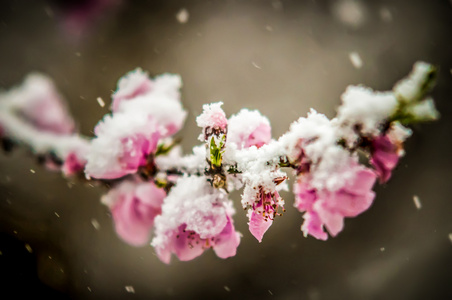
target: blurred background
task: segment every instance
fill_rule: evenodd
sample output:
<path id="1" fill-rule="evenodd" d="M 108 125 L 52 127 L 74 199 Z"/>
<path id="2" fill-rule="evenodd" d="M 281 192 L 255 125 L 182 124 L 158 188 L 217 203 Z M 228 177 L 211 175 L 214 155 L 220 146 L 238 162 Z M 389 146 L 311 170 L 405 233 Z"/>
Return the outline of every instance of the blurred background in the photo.
<path id="1" fill-rule="evenodd" d="M 432 93 L 442 118 L 438 121 L 413 128 L 414 134 L 406 143 L 406 153 L 388 184 L 374 188 L 377 194 L 373 207 L 356 218 L 346 219 L 344 232 L 326 242 L 304 237 L 300 231 L 301 215 L 294 207 L 292 193 L 283 193 L 287 206 L 287 214 L 276 220 L 260 245 L 248 231 L 246 217 L 239 208 L 240 191 L 232 194 L 237 210 L 234 224 L 244 235 L 236 256 L 222 261 L 211 250 L 191 262 L 180 262 L 174 258 L 169 266 L 158 260 L 151 247 L 134 248 L 121 241 L 114 232 L 108 209 L 98 201 L 105 190 L 78 182 L 69 182 L 59 174 L 44 170 L 24 148 L 0 155 L 0 287 L 2 299 L 15 299 L 22 295 L 69 299 L 452 299 L 452 158 L 451 153 L 452 39 L 452 3 L 448 0 L 421 1 L 275 0 L 112 1 L 106 0 L 58 1 L 3 0 L 0 5 L 0 89 L 8 89 L 20 83 L 29 72 L 38 71 L 51 76 L 66 99 L 82 133 L 91 137 L 93 128 L 108 109 L 118 78 L 139 66 L 153 75 L 169 72 L 181 74 L 183 80 L 182 101 L 189 113 L 185 127 L 179 134 L 187 154 L 196 143 L 199 130 L 194 122 L 204 103 L 222 101 L 227 115 L 238 112 L 241 108 L 258 109 L 271 120 L 275 139 L 287 130 L 291 122 L 306 114 L 311 107 L 332 118 L 347 85 L 361 83 L 378 90 L 387 90 L 410 71 L 414 62 L 423 60 L 440 66 L 438 82 Z M 108 104 L 102 108 L 96 100 L 99 96 Z M 421 208 L 416 208 L 413 196 L 419 197 Z"/>

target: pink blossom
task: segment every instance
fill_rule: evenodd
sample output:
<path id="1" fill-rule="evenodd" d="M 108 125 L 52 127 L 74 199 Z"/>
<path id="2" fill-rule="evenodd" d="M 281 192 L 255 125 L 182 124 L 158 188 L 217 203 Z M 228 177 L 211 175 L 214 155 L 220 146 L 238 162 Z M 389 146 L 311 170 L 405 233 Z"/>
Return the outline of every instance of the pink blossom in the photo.
<path id="1" fill-rule="evenodd" d="M 385 183 L 390 179 L 392 171 L 397 165 L 399 160 L 400 155 L 401 143 L 396 143 L 392 142 L 388 135 L 383 135 L 375 138 L 372 142 L 372 154 L 370 162 L 375 167 L 380 183 Z"/>
<path id="2" fill-rule="evenodd" d="M 131 245 L 136 246 L 142 246 L 146 244 L 150 241 L 150 232 L 153 226 L 155 217 L 161 213 L 161 207 L 166 194 L 162 188 L 158 188 L 153 182 L 136 182 L 126 181 L 109 191 L 110 192 L 102 197 L 102 202 L 110 208 L 114 223 L 115 229 L 120 238 Z"/>
<path id="3" fill-rule="evenodd" d="M 207 141 L 212 134 L 218 136 L 221 134 L 226 134 L 227 130 L 228 121 L 224 112 L 221 107 L 224 102 L 216 102 L 218 103 L 207 104 L 203 105 L 203 113 L 196 118 L 197 126 L 203 128 L 203 133 L 199 136 L 199 140 L 203 141 Z"/>
<path id="4" fill-rule="evenodd" d="M 12 107 L 16 109 L 16 112 L 37 129 L 48 132 L 64 135 L 68 135 L 73 133 L 75 128 L 75 123 L 70 115 L 63 99 L 56 89 L 52 81 L 44 75 L 38 74 L 30 74 L 25 80 L 24 84 L 18 89 L 10 94 L 14 97 Z"/>
<path id="5" fill-rule="evenodd" d="M 249 219 L 248 226 L 249 224 L 249 229 L 253 236 L 261 243 L 263 236 L 272 224 L 275 216 L 280 215 L 278 212 L 279 207 L 282 200 L 277 191 L 271 192 L 265 192 L 261 187 L 256 195 L 252 205 L 249 210 L 248 215 Z"/>
<path id="6" fill-rule="evenodd" d="M 190 260 L 199 256 L 207 249 L 212 248 L 220 258 L 227 258 L 235 255 L 240 241 L 240 234 L 235 231 L 232 218 L 234 211 L 232 204 L 227 198 L 226 192 L 218 189 L 214 189 L 204 176 L 185 176 L 178 179 L 162 206 L 162 214 L 155 219 L 155 236 L 151 244 L 155 249 L 158 257 L 165 263 L 169 263 L 173 253 L 182 261 Z"/>
<path id="7" fill-rule="evenodd" d="M 240 234 L 236 232 L 231 218 L 227 215 L 227 221 L 226 225 L 220 233 L 210 237 L 201 238 L 199 234 L 192 230 L 186 230 L 187 225 L 185 224 L 179 226 L 176 231 L 170 232 L 167 237 L 168 241 L 164 247 L 156 247 L 156 252 L 159 258 L 164 262 L 168 264 L 171 258 L 171 254 L 173 253 L 182 261 L 189 261 L 201 255 L 206 249 L 213 249 L 218 257 L 225 259 L 236 255 L 236 251 L 240 241 Z"/>
<path id="8" fill-rule="evenodd" d="M 97 126 L 95 130 L 97 137 L 92 141 L 90 151 L 87 157 L 87 163 L 85 169 L 85 173 L 89 176 L 95 178 L 112 179 L 121 177 L 130 174 L 136 173 L 140 167 L 145 166 L 153 162 L 148 160 L 152 154 L 156 151 L 160 135 L 156 122 L 146 114 L 138 115 L 115 114 L 113 117 L 108 116 Z"/>
<path id="9" fill-rule="evenodd" d="M 270 123 L 267 118 L 261 115 L 257 110 L 253 111 L 242 109 L 238 114 L 231 116 L 228 122 L 228 142 L 236 144 L 238 149 L 247 148 L 254 146 L 258 148 L 271 141 L 271 128 Z"/>
<path id="10" fill-rule="evenodd" d="M 325 188 L 317 189 L 311 185 L 312 174 L 301 175 L 294 186 L 295 200 L 295 206 L 299 211 L 304 212 L 304 222 L 301 228 L 305 236 L 309 234 L 318 239 L 325 240 L 329 238 L 323 228 L 325 227 L 332 236 L 336 236 L 343 228 L 345 217 L 355 217 L 368 209 L 372 204 L 375 194 L 372 189 L 376 179 L 376 174 L 371 170 L 355 163 L 353 163 L 348 169 L 343 171 L 343 173 L 352 172 L 352 178 L 346 179 L 342 187 L 336 190 L 329 190 Z"/>

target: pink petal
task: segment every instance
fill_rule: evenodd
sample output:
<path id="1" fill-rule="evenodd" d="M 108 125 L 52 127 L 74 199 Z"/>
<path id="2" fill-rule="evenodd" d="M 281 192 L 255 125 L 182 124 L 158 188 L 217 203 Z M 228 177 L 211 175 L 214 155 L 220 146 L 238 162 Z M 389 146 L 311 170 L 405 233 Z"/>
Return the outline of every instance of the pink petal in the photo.
<path id="1" fill-rule="evenodd" d="M 179 232 L 174 241 L 174 252 L 178 258 L 182 261 L 188 261 L 193 259 L 201 255 L 207 247 L 205 247 L 205 241 L 201 240 L 197 234 L 189 234 L 192 232 L 186 231 L 184 232 L 186 225 L 181 225 L 179 228 Z"/>
<path id="2" fill-rule="evenodd" d="M 311 188 L 309 184 L 304 182 L 301 178 L 294 187 L 294 191 L 296 199 L 295 200 L 295 205 L 297 209 L 301 212 L 308 211 L 312 210 L 312 207 L 317 198 L 317 194 L 315 189 Z"/>
<path id="3" fill-rule="evenodd" d="M 272 224 L 273 221 L 270 219 L 264 219 L 263 215 L 257 214 L 253 211 L 250 216 L 249 223 L 248 221 L 249 229 L 250 231 L 255 238 L 260 242 L 262 242 L 262 240 L 263 236 Z"/>
<path id="4" fill-rule="evenodd" d="M 352 193 L 357 195 L 364 194 L 371 190 L 372 189 L 376 179 L 376 174 L 371 170 L 367 168 L 361 167 L 356 167 L 360 169 L 358 170 L 360 171 L 356 172 L 355 176 L 351 182 L 347 182 L 345 186 L 345 190 L 346 189 Z"/>
<path id="5" fill-rule="evenodd" d="M 114 221 L 116 233 L 125 241 L 131 245 L 136 246 L 142 246 L 146 244 L 149 240 L 149 236 L 150 226 L 144 222 L 139 222 L 135 213 L 133 205 L 137 205 L 132 197 L 129 196 L 125 198 L 112 208 L 112 214 Z"/>
<path id="6" fill-rule="evenodd" d="M 166 194 L 163 190 L 157 187 L 151 182 L 139 184 L 135 186 L 128 182 L 114 189 L 106 196 L 108 200 L 105 201 L 112 203 L 111 210 L 116 232 L 123 240 L 132 245 L 137 246 L 142 246 L 148 243 L 150 239 L 150 234 L 154 221 L 155 217 L 161 213 L 161 205 Z"/>
<path id="7" fill-rule="evenodd" d="M 392 170 L 395 168 L 398 163 L 399 159 L 399 150 L 397 146 L 390 141 L 389 137 L 385 135 L 376 138 L 372 143 L 373 151 L 370 163 L 375 167 L 380 183 L 385 183 L 390 179 Z"/>
<path id="8" fill-rule="evenodd" d="M 356 195 L 350 192 L 341 190 L 332 194 L 327 200 L 331 207 L 335 207 L 335 211 L 341 214 L 345 217 L 354 217 L 362 213 L 368 209 L 372 205 L 375 193 L 369 190 L 366 194 L 360 195 Z"/>
<path id="9" fill-rule="evenodd" d="M 256 146 L 258 148 L 270 142 L 271 140 L 271 128 L 269 124 L 265 123 L 260 123 L 256 129 L 247 137 L 245 137 L 245 143 L 244 147 L 247 148 L 252 146 Z"/>
<path id="10" fill-rule="evenodd" d="M 214 250 L 217 256 L 224 259 L 230 257 L 235 256 L 236 254 L 237 248 L 240 242 L 240 233 L 236 232 L 234 226 L 230 217 L 228 217 L 228 221 L 225 227 L 221 233 L 217 237 L 216 235 Z"/>
<path id="11" fill-rule="evenodd" d="M 316 211 L 320 220 L 324 225 L 328 231 L 332 236 L 336 236 L 337 234 L 343 230 L 344 224 L 344 218 L 341 214 L 337 212 L 333 212 L 327 208 L 326 209 L 327 204 L 326 203 L 322 201 L 321 203 L 320 201 L 316 203 Z M 318 207 L 321 206 L 322 208 Z"/>
<path id="12" fill-rule="evenodd" d="M 322 240 L 326 240 L 328 239 L 328 235 L 327 234 L 323 229 L 323 225 L 320 219 L 316 213 L 312 212 L 307 212 L 303 215 L 304 221 L 301 227 L 301 229 L 305 236 L 310 235 L 318 239 Z"/>

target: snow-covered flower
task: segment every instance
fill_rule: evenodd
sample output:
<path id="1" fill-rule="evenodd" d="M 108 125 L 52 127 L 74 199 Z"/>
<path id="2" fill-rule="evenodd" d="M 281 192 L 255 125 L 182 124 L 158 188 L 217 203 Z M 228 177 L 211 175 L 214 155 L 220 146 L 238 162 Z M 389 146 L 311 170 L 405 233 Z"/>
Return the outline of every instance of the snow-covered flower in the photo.
<path id="1" fill-rule="evenodd" d="M 118 110 L 121 103 L 128 100 L 133 99 L 138 96 L 142 96 L 148 93 L 152 90 L 154 84 L 150 78 L 149 79 L 148 73 L 144 72 L 140 67 L 134 70 L 129 72 L 118 80 L 117 89 L 112 96 L 112 111 L 114 112 Z"/>
<path id="2" fill-rule="evenodd" d="M 247 109 L 242 109 L 239 113 L 230 117 L 228 121 L 228 143 L 235 143 L 238 149 L 247 148 L 255 145 L 258 148 L 271 141 L 271 128 L 269 120 L 256 110 L 251 111 Z"/>
<path id="3" fill-rule="evenodd" d="M 215 103 L 207 104 L 203 105 L 203 113 L 196 118 L 197 125 L 202 128 L 202 132 L 198 138 L 201 141 L 209 141 L 211 136 L 213 135 L 218 137 L 227 133 L 228 121 L 224 112 L 221 107 L 224 102 L 217 102 Z"/>
<path id="4" fill-rule="evenodd" d="M 183 108 L 180 99 L 180 90 L 182 83 L 179 75 L 171 74 L 164 74 L 157 76 L 153 79 L 148 78 L 148 75 L 140 69 L 137 69 L 128 73 L 118 81 L 118 87 L 113 96 L 112 110 L 114 115 L 118 113 L 137 114 L 141 114 L 146 113 L 157 121 L 159 131 L 162 137 L 167 137 L 173 135 L 181 129 L 185 120 L 187 113 Z"/>
<path id="5" fill-rule="evenodd" d="M 58 93 L 52 80 L 43 74 L 36 73 L 32 73 L 27 76 L 22 84 L 8 92 L 0 95 L 1 101 L 1 107 L 7 108 L 14 112 L 26 122 L 38 130 L 51 133 L 65 135 L 71 135 L 75 129 L 75 123 L 70 115 L 66 105 L 62 96 Z"/>
<path id="6" fill-rule="evenodd" d="M 151 234 L 150 234 L 154 221 L 155 217 L 161 213 L 161 207 L 166 194 L 164 190 L 158 187 L 152 182 L 124 181 L 117 186 L 113 188 L 105 195 L 101 199 L 102 203 L 108 206 L 112 215 L 115 229 L 120 238 L 126 242 L 134 246 L 142 246 L 147 244 L 150 240 Z"/>
<path id="7" fill-rule="evenodd" d="M 376 177 L 375 173 L 371 170 L 360 165 L 352 159 L 350 165 L 345 169 L 340 171 L 338 175 L 344 174 L 345 179 L 341 187 L 336 189 L 320 188 L 315 188 L 312 183 L 312 174 L 306 174 L 299 176 L 297 183 L 294 186 L 295 202 L 295 206 L 300 212 L 304 212 L 304 222 L 301 228 L 305 236 L 311 235 L 318 239 L 325 240 L 329 237 L 324 230 L 324 226 L 332 236 L 336 236 L 343 229 L 345 217 L 354 217 L 365 211 L 370 207 L 375 196 L 375 194 L 372 190 Z M 351 178 L 350 173 L 353 175 Z"/>
<path id="8" fill-rule="evenodd" d="M 240 233 L 235 231 L 231 217 L 235 212 L 224 190 L 213 188 L 204 176 L 184 176 L 179 179 L 168 195 L 162 207 L 162 214 L 155 218 L 155 236 L 151 243 L 155 248 L 158 257 L 165 263 L 170 263 L 171 254 L 175 254 L 180 260 L 185 261 L 193 259 L 200 255 L 207 249 L 212 248 L 221 259 L 234 256 L 240 241 Z"/>
<path id="9" fill-rule="evenodd" d="M 85 172 L 89 177 L 104 179 L 113 179 L 138 172 L 139 167 L 147 165 L 149 156 L 156 151 L 160 135 L 157 122 L 151 117 L 145 113 L 137 114 L 133 114 L 117 113 L 112 116 L 108 115 L 95 127 L 96 138 L 92 140 L 90 151 L 87 158 L 87 163 L 85 168 Z"/>
<path id="10" fill-rule="evenodd" d="M 385 121 L 391 117 L 395 112 L 398 106 L 397 98 L 392 91 L 386 92 L 376 92 L 369 88 L 362 86 L 349 86 L 341 96 L 342 102 L 338 109 L 336 122 L 339 124 L 338 135 L 346 141 L 348 145 L 353 146 L 360 135 L 368 137 L 377 136 L 381 131 Z"/>

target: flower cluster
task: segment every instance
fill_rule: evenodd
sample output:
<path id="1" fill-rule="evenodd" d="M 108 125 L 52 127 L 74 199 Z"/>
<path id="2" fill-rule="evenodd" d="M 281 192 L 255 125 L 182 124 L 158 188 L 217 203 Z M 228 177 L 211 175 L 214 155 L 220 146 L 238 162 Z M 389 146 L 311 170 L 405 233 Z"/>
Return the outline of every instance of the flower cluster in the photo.
<path id="1" fill-rule="evenodd" d="M 280 191 L 289 191 L 287 180 L 290 171 L 297 179 L 292 187 L 295 199 L 293 206 L 302 213 L 303 222 L 300 228 L 304 235 L 324 240 L 343 231 L 345 218 L 355 217 L 369 209 L 375 198 L 374 183 L 387 183 L 404 152 L 403 142 L 413 133 L 407 126 L 415 123 L 436 120 L 439 115 L 431 98 L 426 95 L 434 83 L 435 67 L 423 62 L 417 62 L 410 75 L 397 83 L 391 91 L 378 92 L 363 86 L 349 86 L 343 95 L 335 118 L 330 119 L 312 109 L 307 115 L 293 122 L 288 131 L 277 139 L 272 138 L 270 121 L 258 111 L 244 109 L 228 118 L 222 108 L 223 102 L 206 104 L 196 121 L 201 130 L 199 137 L 201 144 L 194 146 L 192 154 L 183 154 L 176 135 L 183 125 L 187 114 L 181 103 L 181 79 L 178 75 L 164 74 L 151 79 L 141 68 L 130 72 L 120 79 L 112 98 L 111 111 L 96 125 L 93 138 L 84 137 L 76 132 L 75 123 L 69 115 L 51 81 L 42 75 L 30 75 L 22 85 L 0 95 L 0 135 L 4 145 L 8 143 L 28 145 L 38 156 L 45 157 L 46 166 L 60 171 L 66 176 L 82 175 L 81 179 L 104 183 L 109 189 L 101 201 L 111 212 L 115 230 L 121 239 L 133 246 L 151 245 L 160 259 L 168 264 L 173 254 L 181 261 L 192 260 L 211 247 L 219 258 L 227 258 L 235 255 L 242 236 L 234 227 L 234 203 L 227 197 L 232 190 L 242 190 L 241 205 L 247 214 L 249 231 L 261 243 L 264 234 L 285 211 L 285 204 Z"/>

